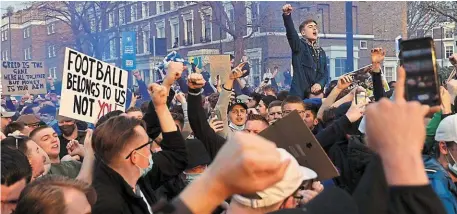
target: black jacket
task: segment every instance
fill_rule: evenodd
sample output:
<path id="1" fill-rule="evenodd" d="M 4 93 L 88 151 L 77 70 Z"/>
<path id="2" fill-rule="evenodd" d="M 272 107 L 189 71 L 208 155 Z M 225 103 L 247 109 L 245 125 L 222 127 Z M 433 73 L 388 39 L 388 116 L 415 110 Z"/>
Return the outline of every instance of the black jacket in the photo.
<path id="1" fill-rule="evenodd" d="M 94 172 L 94 176 L 93 185 L 97 193 L 97 201 L 92 210 L 95 213 L 107 213 L 111 214 L 120 213 L 133 213 L 138 214 L 145 213 L 149 213 L 148 209 L 142 198 L 135 194 L 133 190 L 121 176 L 102 161 L 97 160 Z M 170 179 L 182 172 L 185 168 L 187 164 L 187 159 L 186 150 L 183 138 L 179 132 L 175 132 L 163 133 L 162 151 L 153 154 L 153 167 L 150 172 L 138 180 L 137 184 L 150 205 L 154 205 L 157 200 L 153 191 Z"/>
<path id="2" fill-rule="evenodd" d="M 190 94 L 187 99 L 188 105 L 188 112 L 190 112 L 188 116 L 190 125 L 195 137 L 201 141 L 204 145 L 209 155 L 211 160 L 215 160 L 214 159 L 217 153 L 223 145 L 225 143 L 226 139 L 218 135 L 214 131 L 210 126 L 207 120 L 206 114 L 204 109 L 202 106 L 202 96 L 194 96 Z M 192 89 L 189 89 L 189 92 L 194 93 L 199 93 L 200 89 L 196 90 Z"/>
<path id="3" fill-rule="evenodd" d="M 322 48 L 320 48 L 320 53 L 318 63 L 315 63 L 311 52 L 308 44 L 304 40 L 299 38 L 297 31 L 295 29 L 293 21 L 290 15 L 283 15 L 284 24 L 286 29 L 286 33 L 287 39 L 292 50 L 292 57 L 293 75 L 290 92 L 290 95 L 298 96 L 303 99 L 307 98 L 305 96 L 305 91 L 309 92 L 311 87 L 315 84 L 319 83 L 323 89 L 328 80 L 329 75 L 327 67 L 327 60 L 326 55 Z"/>

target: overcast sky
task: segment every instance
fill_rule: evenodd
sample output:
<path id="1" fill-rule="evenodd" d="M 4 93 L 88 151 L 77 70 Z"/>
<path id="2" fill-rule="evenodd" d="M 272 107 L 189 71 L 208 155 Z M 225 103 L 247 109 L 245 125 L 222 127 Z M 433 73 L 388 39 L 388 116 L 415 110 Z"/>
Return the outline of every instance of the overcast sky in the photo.
<path id="1" fill-rule="evenodd" d="M 0 1 L 0 7 L 2 16 L 5 12 L 6 14 L 6 9 L 7 7 L 12 6 L 14 7 L 14 11 L 17 11 L 25 8 L 25 3 L 27 3 L 28 2 L 20 1 Z"/>

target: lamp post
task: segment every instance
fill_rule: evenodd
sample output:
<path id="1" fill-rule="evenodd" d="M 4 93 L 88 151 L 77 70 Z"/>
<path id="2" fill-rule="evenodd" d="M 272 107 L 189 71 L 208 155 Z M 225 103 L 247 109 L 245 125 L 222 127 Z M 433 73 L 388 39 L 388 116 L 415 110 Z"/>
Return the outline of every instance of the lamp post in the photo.
<path id="1" fill-rule="evenodd" d="M 7 8 L 8 24 L 8 31 L 10 43 L 9 49 L 10 59 L 8 60 L 12 61 L 12 45 L 11 30 L 12 32 L 11 27 L 11 16 L 13 15 L 14 11 L 14 7 L 10 6 L 8 7 Z"/>

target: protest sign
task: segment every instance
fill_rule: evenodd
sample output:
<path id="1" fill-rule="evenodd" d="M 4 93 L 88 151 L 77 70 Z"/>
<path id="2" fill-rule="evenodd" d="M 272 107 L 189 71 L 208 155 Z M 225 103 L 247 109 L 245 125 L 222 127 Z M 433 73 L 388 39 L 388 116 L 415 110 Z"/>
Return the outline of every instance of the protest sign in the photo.
<path id="1" fill-rule="evenodd" d="M 302 120 L 297 111 L 293 111 L 285 117 L 277 121 L 268 128 L 261 132 L 259 135 L 271 141 L 276 143 L 277 147 L 285 149 L 291 154 L 292 154 L 301 166 L 308 167 L 316 172 L 320 181 L 330 179 L 339 176 L 339 174 L 335 167 L 321 146 L 312 133 Z"/>
<path id="2" fill-rule="evenodd" d="M 62 81 L 61 106 L 59 112 L 60 115 L 91 123 L 95 123 L 101 117 L 109 112 L 116 110 L 120 110 L 125 111 L 127 87 L 128 72 L 119 68 L 71 49 L 67 47 L 65 51 L 64 67 Z"/>
<path id="3" fill-rule="evenodd" d="M 29 61 L 1 61 L 2 67 L 1 71 L 2 81 L 1 80 L 2 87 L 2 95 L 22 95 L 28 92 L 31 94 L 46 94 L 46 76 L 44 67 L 43 62 Z"/>

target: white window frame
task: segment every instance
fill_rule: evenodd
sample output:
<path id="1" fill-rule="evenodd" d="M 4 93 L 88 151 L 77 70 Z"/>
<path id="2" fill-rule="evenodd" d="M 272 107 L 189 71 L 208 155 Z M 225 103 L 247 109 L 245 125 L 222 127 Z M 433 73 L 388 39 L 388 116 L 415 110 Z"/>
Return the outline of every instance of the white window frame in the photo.
<path id="1" fill-rule="evenodd" d="M 149 11 L 149 2 L 143 2 L 142 5 L 142 16 L 144 17 L 148 17 L 150 16 Z"/>
<path id="2" fill-rule="evenodd" d="M 23 38 L 25 39 L 30 37 L 30 28 L 32 27 L 26 27 L 23 31 Z"/>
<path id="3" fill-rule="evenodd" d="M 452 28 L 444 28 L 443 32 L 444 34 L 444 39 L 454 39 L 454 29 Z M 447 37 L 447 32 L 448 34 L 450 30 L 450 33 L 451 37 Z"/>
<path id="4" fill-rule="evenodd" d="M 386 79 L 387 82 L 393 81 L 395 76 L 395 71 L 396 71 L 395 67 L 391 66 L 384 66 L 384 70 L 383 74 Z M 389 73 L 388 70 L 391 69 L 391 70 Z"/>
<path id="5" fill-rule="evenodd" d="M 114 26 L 114 12 L 109 12 L 108 15 L 108 27 L 110 28 Z"/>
<path id="6" fill-rule="evenodd" d="M 126 23 L 125 14 L 125 8 L 119 8 L 119 24 L 122 25 Z"/>
<path id="7" fill-rule="evenodd" d="M 251 34 L 253 30 L 252 24 L 253 26 L 252 13 L 252 3 L 254 2 L 245 2 L 246 6 L 246 16 L 247 24 L 250 25 L 251 25 L 251 27 L 247 27 L 247 32 L 246 36 Z M 257 16 L 259 16 L 260 12 L 259 10 L 260 6 L 261 5 L 257 2 L 254 4 L 257 4 L 257 10 L 256 12 Z M 260 28 L 258 26 L 256 30 L 256 31 L 253 32 L 260 32 Z M 258 18 L 259 20 L 259 17 L 256 17 Z"/>
<path id="8" fill-rule="evenodd" d="M 48 69 L 49 78 L 50 77 L 54 79 L 57 79 L 56 70 L 57 70 L 56 67 L 52 67 Z"/>
<path id="9" fill-rule="evenodd" d="M 452 44 L 450 45 L 446 45 L 444 49 L 444 55 L 447 60 L 451 55 L 455 53 L 454 45 Z M 452 48 L 449 50 L 453 50 L 452 51 L 449 56 L 447 55 L 448 49 L 448 48 Z"/>
<path id="10" fill-rule="evenodd" d="M 90 23 L 90 28 L 91 32 L 96 32 L 96 24 L 95 19 L 91 19 L 89 25 Z"/>
<path id="11" fill-rule="evenodd" d="M 180 7 L 177 5 L 178 1 L 170 1 L 170 9 L 171 11 L 176 10 Z M 176 2 L 176 6 L 175 4 Z"/>
<path id="12" fill-rule="evenodd" d="M 1 40 L 2 42 L 5 41 L 4 32 L 6 31 L 1 31 Z"/>
<path id="13" fill-rule="evenodd" d="M 24 51 L 24 60 L 31 60 L 31 47 L 27 47 L 29 48 L 25 48 Z"/>
<path id="14" fill-rule="evenodd" d="M 156 38 L 165 38 L 165 20 L 163 20 L 155 22 L 156 30 Z"/>
<path id="15" fill-rule="evenodd" d="M 367 50 L 368 48 L 368 42 L 365 40 L 361 40 L 359 43 L 359 49 L 363 50 Z M 364 44 L 366 45 L 363 45 Z"/>
<path id="16" fill-rule="evenodd" d="M 113 34 L 115 33 L 111 33 L 109 37 L 110 41 L 109 42 L 109 47 L 110 53 L 109 58 L 112 59 L 116 58 L 117 54 L 116 53 L 116 41 L 117 40 L 113 39 L 115 35 Z"/>
<path id="17" fill-rule="evenodd" d="M 176 38 L 178 38 L 178 43 L 177 47 L 181 46 L 180 45 L 179 23 L 179 18 L 176 16 L 169 19 L 169 20 L 171 32 L 171 47 L 172 49 L 175 43 Z M 175 32 L 174 24 L 175 26 L 177 23 L 178 27 L 176 28 L 177 32 Z"/>
<path id="18" fill-rule="evenodd" d="M 138 8 L 136 4 L 137 3 L 133 3 L 130 7 L 130 15 L 131 19 L 130 20 L 131 22 L 136 21 L 138 17 L 137 18 L 138 14 Z"/>
<path id="19" fill-rule="evenodd" d="M 142 34 L 143 38 L 143 51 L 144 49 L 143 53 L 149 53 L 149 47 L 148 49 L 149 45 L 148 47 L 149 42 L 148 42 L 150 38 L 150 31 L 148 30 L 143 30 Z"/>
<path id="20" fill-rule="evenodd" d="M 202 38 L 206 39 L 206 26 L 210 25 L 210 41 L 213 41 L 212 35 L 213 31 L 212 24 L 212 8 L 210 7 L 206 7 L 208 8 L 205 8 L 200 11 L 200 15 L 202 22 L 202 30 L 201 32 Z M 209 17 L 209 23 L 206 23 L 205 17 L 208 15 Z"/>
<path id="21" fill-rule="evenodd" d="M 185 39 L 187 43 L 189 39 L 192 41 L 192 44 L 195 44 L 194 33 L 194 19 L 193 10 L 187 13 L 182 15 L 183 19 L 184 27 L 184 39 Z M 188 33 L 188 30 L 187 21 L 191 20 L 191 34 L 189 37 Z"/>
<path id="22" fill-rule="evenodd" d="M 230 17 L 230 12 L 228 11 L 233 10 L 234 10 L 233 5 L 229 2 L 224 2 L 223 5 L 224 3 L 224 8 L 225 12 L 228 16 L 229 18 L 233 19 L 235 17 Z M 228 33 L 226 33 L 226 38 L 230 40 L 234 38 Z M 232 20 L 229 22 L 226 23 L 232 23 Z M 229 27 L 228 25 L 227 27 Z"/>
<path id="23" fill-rule="evenodd" d="M 159 14 L 164 12 L 164 2 L 162 1 L 157 1 L 156 4 L 156 13 Z"/>
<path id="24" fill-rule="evenodd" d="M 55 23 L 51 23 L 47 25 L 47 34 L 50 35 L 55 33 Z"/>
<path id="25" fill-rule="evenodd" d="M 8 50 L 4 50 L 6 51 L 2 51 L 2 60 L 4 61 L 8 61 L 9 59 L 8 54 Z"/>

